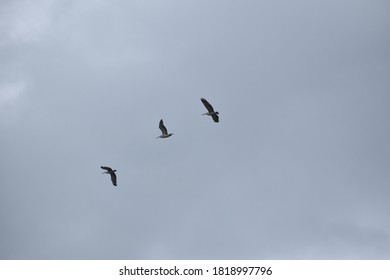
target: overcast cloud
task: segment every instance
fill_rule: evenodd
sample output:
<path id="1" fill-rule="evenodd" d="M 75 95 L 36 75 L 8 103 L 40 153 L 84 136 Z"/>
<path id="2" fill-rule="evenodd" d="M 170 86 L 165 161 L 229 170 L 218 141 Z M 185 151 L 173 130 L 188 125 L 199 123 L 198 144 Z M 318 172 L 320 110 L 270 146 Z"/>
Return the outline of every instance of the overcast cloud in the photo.
<path id="1" fill-rule="evenodd" d="M 0 5 L 0 259 L 390 259 L 390 32 L 389 2 L 384 0 L 272 1 L 207 0 L 126 1 L 4 0 Z M 205 97 L 220 114 L 220 123 L 214 123 L 210 117 L 200 115 L 206 111 L 199 100 Z M 101 175 L 100 164 L 117 168 L 118 188 L 112 186 L 108 175 Z M 173 136 L 167 139 L 154 139 L 160 134 L 158 123 L 162 117 Z"/>

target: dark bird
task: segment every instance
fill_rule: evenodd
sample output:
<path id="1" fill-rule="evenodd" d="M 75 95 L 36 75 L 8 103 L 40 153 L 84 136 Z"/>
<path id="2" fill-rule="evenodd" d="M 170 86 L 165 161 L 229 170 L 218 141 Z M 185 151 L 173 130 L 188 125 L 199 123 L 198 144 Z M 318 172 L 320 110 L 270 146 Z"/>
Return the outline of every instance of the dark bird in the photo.
<path id="1" fill-rule="evenodd" d="M 202 98 L 201 99 L 201 100 L 205 107 L 207 108 L 208 112 L 201 115 L 207 115 L 212 117 L 214 121 L 218 123 L 219 121 L 219 115 L 218 117 L 219 112 L 215 112 L 212 106 L 206 99 Z"/>
<path id="2" fill-rule="evenodd" d="M 159 127 L 162 132 L 162 135 L 159 136 L 155 138 L 157 139 L 158 138 L 167 138 L 175 134 L 171 133 L 168 133 L 168 131 L 166 127 L 165 127 L 162 118 L 159 123 Z"/>
<path id="3" fill-rule="evenodd" d="M 113 170 L 113 169 L 109 167 L 101 166 L 102 169 L 107 170 L 101 174 L 110 174 L 112 183 L 115 186 L 117 186 L 117 178 L 115 172 L 118 170 Z"/>

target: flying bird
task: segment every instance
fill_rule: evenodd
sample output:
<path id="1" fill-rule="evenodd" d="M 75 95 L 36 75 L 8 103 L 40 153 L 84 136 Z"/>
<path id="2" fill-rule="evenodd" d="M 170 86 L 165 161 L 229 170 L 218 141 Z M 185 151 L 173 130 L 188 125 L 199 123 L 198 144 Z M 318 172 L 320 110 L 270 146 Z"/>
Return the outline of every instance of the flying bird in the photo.
<path id="1" fill-rule="evenodd" d="M 101 174 L 110 174 L 112 183 L 115 186 L 117 186 L 117 178 L 115 172 L 118 170 L 113 170 L 113 169 L 109 167 L 101 166 L 102 169 L 107 170 Z"/>
<path id="2" fill-rule="evenodd" d="M 219 121 L 219 115 L 218 117 L 219 112 L 215 112 L 212 106 L 206 99 L 202 98 L 201 99 L 201 100 L 205 107 L 207 108 L 208 112 L 201 115 L 207 115 L 212 117 L 214 121 L 218 123 Z"/>
<path id="3" fill-rule="evenodd" d="M 156 136 L 156 140 L 158 138 L 167 138 L 175 134 L 171 133 L 168 133 L 168 131 L 164 124 L 162 118 L 159 123 L 159 127 L 162 132 L 162 135 L 161 135 L 157 137 Z"/>

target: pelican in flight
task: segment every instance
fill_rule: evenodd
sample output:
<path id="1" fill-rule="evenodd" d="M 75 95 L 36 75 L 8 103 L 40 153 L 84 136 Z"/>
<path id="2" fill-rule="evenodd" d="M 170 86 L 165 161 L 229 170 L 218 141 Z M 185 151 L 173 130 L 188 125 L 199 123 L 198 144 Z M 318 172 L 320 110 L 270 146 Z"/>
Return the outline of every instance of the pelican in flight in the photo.
<path id="1" fill-rule="evenodd" d="M 107 170 L 101 174 L 110 174 L 112 183 L 115 186 L 117 186 L 117 178 L 115 172 L 118 170 L 113 170 L 113 169 L 109 167 L 101 166 L 102 169 Z"/>
<path id="2" fill-rule="evenodd" d="M 202 98 L 201 99 L 201 100 L 205 107 L 207 108 L 208 112 L 201 115 L 207 115 L 212 117 L 214 121 L 218 123 L 219 121 L 219 115 L 218 117 L 219 112 L 215 112 L 212 106 L 206 99 Z"/>
<path id="3" fill-rule="evenodd" d="M 165 127 L 162 118 L 159 123 L 159 127 L 162 132 L 162 135 L 159 136 L 155 138 L 157 139 L 158 138 L 167 138 L 175 134 L 171 133 L 168 133 L 168 131 L 166 127 Z"/>

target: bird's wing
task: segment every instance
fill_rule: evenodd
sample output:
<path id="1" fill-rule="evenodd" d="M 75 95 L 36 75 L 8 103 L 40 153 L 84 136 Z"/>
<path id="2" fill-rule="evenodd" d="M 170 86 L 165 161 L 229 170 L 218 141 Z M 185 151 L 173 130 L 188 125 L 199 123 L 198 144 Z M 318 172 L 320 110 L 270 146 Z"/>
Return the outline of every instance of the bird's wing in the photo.
<path id="1" fill-rule="evenodd" d="M 165 126 L 164 125 L 162 118 L 159 123 L 159 127 L 162 132 L 164 135 L 167 134 L 168 134 L 168 132 Z"/>
<path id="2" fill-rule="evenodd" d="M 214 112 L 214 110 L 211 104 L 207 102 L 209 101 L 205 100 L 207 99 L 201 98 L 201 100 L 204 105 L 210 113 Z"/>
<path id="3" fill-rule="evenodd" d="M 101 168 L 108 171 L 108 172 L 112 172 L 112 168 L 103 166 L 101 166 Z"/>
<path id="4" fill-rule="evenodd" d="M 219 120 L 219 116 L 217 114 L 213 114 L 212 117 L 215 123 L 216 121 L 218 124 Z"/>
<path id="5" fill-rule="evenodd" d="M 111 175 L 111 180 L 114 186 L 117 186 L 117 178 L 115 173 L 113 172 L 109 174 Z"/>

